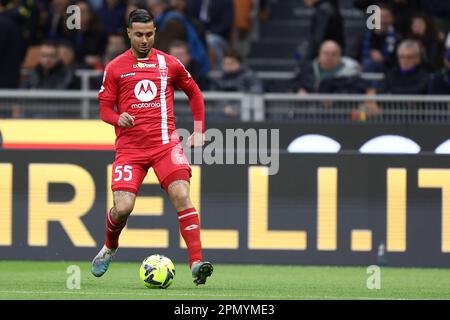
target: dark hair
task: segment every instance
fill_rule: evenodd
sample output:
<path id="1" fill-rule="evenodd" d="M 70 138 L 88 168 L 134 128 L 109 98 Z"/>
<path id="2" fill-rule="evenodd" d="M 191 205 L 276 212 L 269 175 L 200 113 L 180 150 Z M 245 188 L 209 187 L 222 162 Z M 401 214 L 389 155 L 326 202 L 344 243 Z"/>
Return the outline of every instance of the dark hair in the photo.
<path id="1" fill-rule="evenodd" d="M 132 11 L 131 11 L 129 15 L 128 22 L 128 27 L 130 28 L 132 27 L 132 23 L 149 23 L 153 21 L 154 19 L 151 13 L 144 9 L 136 9 Z"/>
<path id="2" fill-rule="evenodd" d="M 236 60 L 240 63 L 242 63 L 242 57 L 237 51 L 233 50 L 228 50 L 230 51 L 225 52 L 224 57 L 232 58 Z"/>
<path id="3" fill-rule="evenodd" d="M 388 3 L 380 3 L 378 4 L 377 4 L 380 9 L 381 10 L 385 10 L 389 11 L 392 15 L 394 14 L 394 10 L 392 5 Z"/>
<path id="4" fill-rule="evenodd" d="M 57 49 L 59 45 L 58 41 L 51 39 L 48 39 L 44 40 L 41 44 L 41 46 L 50 46 L 55 48 L 56 49 Z"/>
<path id="5" fill-rule="evenodd" d="M 72 49 L 70 50 L 75 50 L 75 48 L 74 43 L 68 40 L 64 40 L 66 39 L 58 41 L 58 47 L 64 47 Z"/>
<path id="6" fill-rule="evenodd" d="M 169 49 L 176 47 L 177 48 L 182 47 L 187 49 L 185 50 L 189 50 L 189 48 L 188 43 L 182 40 L 175 40 L 171 42 L 169 46 Z"/>
<path id="7" fill-rule="evenodd" d="M 414 13 L 410 18 L 410 30 L 414 19 L 421 19 L 425 22 L 426 28 L 425 34 L 424 36 L 432 39 L 432 41 L 437 41 L 438 36 L 438 32 L 436 26 L 428 15 L 421 13 Z"/>

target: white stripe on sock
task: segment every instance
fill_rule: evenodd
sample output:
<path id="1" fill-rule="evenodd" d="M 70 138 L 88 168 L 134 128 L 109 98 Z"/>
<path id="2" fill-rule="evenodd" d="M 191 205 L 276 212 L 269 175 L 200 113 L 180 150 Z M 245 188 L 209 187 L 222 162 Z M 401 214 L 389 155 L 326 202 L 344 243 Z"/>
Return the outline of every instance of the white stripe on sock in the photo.
<path id="1" fill-rule="evenodd" d="M 178 219 L 181 219 L 188 216 L 192 215 L 196 215 L 199 213 L 195 212 L 190 212 L 192 213 L 189 213 L 179 216 Z"/>

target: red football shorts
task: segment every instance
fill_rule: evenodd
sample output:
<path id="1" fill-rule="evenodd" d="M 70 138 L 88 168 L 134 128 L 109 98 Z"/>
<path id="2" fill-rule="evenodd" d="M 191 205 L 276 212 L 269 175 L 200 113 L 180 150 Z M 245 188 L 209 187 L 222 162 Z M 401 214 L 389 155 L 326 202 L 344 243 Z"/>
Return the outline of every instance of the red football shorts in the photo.
<path id="1" fill-rule="evenodd" d="M 172 174 L 173 172 L 184 169 L 189 172 L 189 178 L 191 175 L 191 169 L 180 143 L 169 143 L 169 144 L 149 149 L 121 149 L 117 150 L 115 160 L 112 169 L 112 179 L 111 187 L 112 191 L 128 191 L 137 194 L 146 175 L 150 167 L 152 167 L 161 186 L 165 178 Z"/>

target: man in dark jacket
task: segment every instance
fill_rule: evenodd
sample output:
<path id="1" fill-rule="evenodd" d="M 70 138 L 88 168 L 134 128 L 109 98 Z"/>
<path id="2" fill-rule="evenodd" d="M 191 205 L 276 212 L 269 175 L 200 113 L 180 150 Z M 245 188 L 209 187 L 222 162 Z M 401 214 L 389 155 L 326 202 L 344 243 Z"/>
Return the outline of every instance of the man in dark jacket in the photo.
<path id="1" fill-rule="evenodd" d="M 396 47 L 399 37 L 394 27 L 395 18 L 392 11 L 391 7 L 384 5 L 380 5 L 380 29 L 367 30 L 364 36 L 362 46 L 362 56 L 363 72 L 371 72 L 382 73 L 393 66 L 396 60 L 395 53 Z"/>
<path id="2" fill-rule="evenodd" d="M 50 40 L 43 43 L 40 48 L 39 64 L 29 73 L 27 78 L 23 85 L 24 88 L 31 89 L 68 89 L 72 83 L 74 76 L 72 72 L 65 66 L 59 58 L 58 51 L 58 44 L 55 42 Z"/>
<path id="3" fill-rule="evenodd" d="M 371 95 L 375 93 L 375 89 L 371 87 L 370 83 L 361 78 L 361 68 L 358 62 L 351 58 L 342 56 L 342 50 L 337 42 L 330 40 L 326 40 L 320 47 L 319 54 L 317 58 L 312 61 L 302 65 L 297 71 L 293 83 L 294 87 L 293 90 L 302 96 L 310 93 L 333 94 L 362 94 Z M 350 117 L 355 120 L 362 120 L 368 117 L 373 117 L 379 115 L 379 108 L 376 103 L 367 101 L 362 108 L 364 108 L 364 113 L 357 109 L 346 112 L 348 105 L 340 104 L 339 102 L 325 101 L 319 104 L 322 107 L 328 107 L 341 108 L 340 115 L 345 117 L 346 119 Z"/>
<path id="4" fill-rule="evenodd" d="M 211 81 L 211 90 L 216 91 L 241 92 L 256 94 L 261 94 L 263 90 L 262 82 L 255 73 L 249 68 L 242 65 L 242 58 L 237 52 L 231 51 L 225 54 L 222 64 L 222 71 L 221 76 Z M 222 109 L 222 118 L 236 118 L 239 114 L 239 105 L 238 107 L 234 101 L 224 101 L 226 100 L 221 101 Z M 208 119 L 212 119 L 210 115 Z"/>
<path id="5" fill-rule="evenodd" d="M 361 77 L 361 69 L 358 62 L 350 58 L 342 56 L 342 50 L 336 42 L 328 40 L 321 45 L 318 57 L 311 62 L 304 64 L 297 70 L 296 75 L 293 81 L 294 91 L 301 95 L 309 93 L 326 93 L 330 94 L 345 93 L 365 94 L 369 89 L 368 84 Z"/>
<path id="6" fill-rule="evenodd" d="M 317 57 L 320 45 L 327 40 L 332 40 L 338 43 L 341 48 L 345 49 L 345 44 L 343 28 L 343 21 L 339 9 L 338 0 L 304 0 L 306 7 L 314 7 L 314 14 L 313 14 L 310 26 L 309 45 L 306 60 L 311 60 Z"/>
<path id="7" fill-rule="evenodd" d="M 263 89 L 261 80 L 257 77 L 256 73 L 247 67 L 242 66 L 242 58 L 237 52 L 232 51 L 225 54 L 222 66 L 222 73 L 220 77 L 212 81 L 211 86 L 211 90 L 221 91 L 244 92 L 257 94 L 262 93 Z"/>
<path id="8" fill-rule="evenodd" d="M 37 66 L 29 72 L 27 77 L 21 87 L 28 89 L 56 89 L 63 90 L 75 88 L 74 84 L 75 78 L 73 72 L 67 67 L 64 64 L 59 57 L 58 50 L 58 43 L 52 40 L 46 40 L 40 47 L 39 62 Z M 71 117 L 79 117 L 79 111 L 74 111 L 76 107 L 73 101 L 59 100 L 57 108 L 50 107 L 51 103 L 44 103 L 37 101 L 30 101 L 28 102 L 38 108 L 31 110 L 24 110 L 24 108 L 18 105 L 13 108 L 12 113 L 12 117 L 41 118 L 60 118 L 68 116 Z M 72 104 L 73 110 L 69 111 L 67 107 Z"/>
<path id="9" fill-rule="evenodd" d="M 397 50 L 398 66 L 393 67 L 385 74 L 385 78 L 382 83 L 379 91 L 380 93 L 401 94 L 427 94 L 429 79 L 429 74 L 425 71 L 421 65 L 421 57 L 419 44 L 412 40 L 404 40 L 399 46 Z"/>

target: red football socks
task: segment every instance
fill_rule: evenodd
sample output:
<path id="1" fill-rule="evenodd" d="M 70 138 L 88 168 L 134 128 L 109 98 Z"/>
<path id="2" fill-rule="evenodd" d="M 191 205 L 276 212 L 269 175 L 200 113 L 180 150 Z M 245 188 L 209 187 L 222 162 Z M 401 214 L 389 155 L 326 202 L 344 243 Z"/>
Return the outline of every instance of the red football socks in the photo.
<path id="1" fill-rule="evenodd" d="M 195 208 L 189 208 L 178 213 L 179 225 L 181 234 L 187 246 L 189 254 L 189 263 L 191 267 L 193 262 L 202 259 L 202 248 L 200 236 L 200 224 L 199 217 Z"/>
<path id="2" fill-rule="evenodd" d="M 120 234 L 122 230 L 125 226 L 126 224 L 126 220 L 125 222 L 120 224 L 115 221 L 111 216 L 111 210 L 109 210 L 107 214 L 106 236 L 105 246 L 110 249 L 117 249 L 119 244 L 118 241 Z"/>

